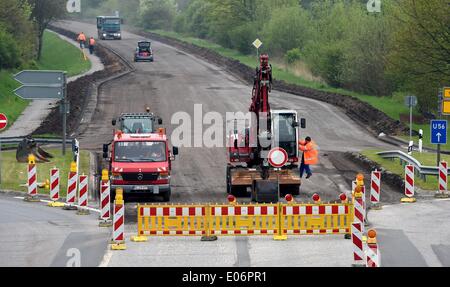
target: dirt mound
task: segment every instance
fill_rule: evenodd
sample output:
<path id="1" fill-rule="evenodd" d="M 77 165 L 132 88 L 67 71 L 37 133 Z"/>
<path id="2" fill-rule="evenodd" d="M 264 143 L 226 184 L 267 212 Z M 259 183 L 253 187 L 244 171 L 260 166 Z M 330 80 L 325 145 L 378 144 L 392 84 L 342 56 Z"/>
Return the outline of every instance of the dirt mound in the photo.
<path id="1" fill-rule="evenodd" d="M 283 92 L 314 99 L 329 103 L 342 109 L 350 117 L 373 133 L 377 135 L 382 132 L 392 135 L 402 134 L 409 129 L 399 121 L 392 119 L 383 112 L 356 98 L 348 96 L 316 90 L 309 88 L 287 83 L 283 81 L 274 80 L 274 89 Z M 200 57 L 219 66 L 224 67 L 233 74 L 247 82 L 253 84 L 254 69 L 247 66 L 238 61 L 223 56 L 211 50 L 149 32 L 143 32 L 132 28 L 132 32 L 142 36 L 147 37 L 180 49 Z"/>
<path id="2" fill-rule="evenodd" d="M 103 80 L 127 70 L 126 66 L 121 59 L 100 44 L 97 44 L 95 53 L 101 60 L 104 65 L 104 70 L 82 77 L 68 84 L 67 89 L 67 95 L 70 106 L 70 113 L 67 118 L 67 134 L 71 134 L 76 131 L 83 116 L 84 111 L 88 101 L 87 100 L 91 94 L 94 83 Z M 62 117 L 59 106 L 53 108 L 49 115 L 48 115 L 39 128 L 32 133 L 34 135 L 44 134 L 48 133 L 62 135 Z M 49 28 L 58 33 L 73 39 L 76 38 L 76 34 L 72 32 L 53 26 Z"/>

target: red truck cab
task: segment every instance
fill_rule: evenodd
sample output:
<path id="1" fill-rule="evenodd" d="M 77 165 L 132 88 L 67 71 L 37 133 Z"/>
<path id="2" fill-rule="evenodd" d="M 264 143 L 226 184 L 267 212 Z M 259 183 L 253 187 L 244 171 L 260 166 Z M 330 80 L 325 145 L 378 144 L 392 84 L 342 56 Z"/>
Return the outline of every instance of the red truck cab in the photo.
<path id="1" fill-rule="evenodd" d="M 125 194 L 148 195 L 161 195 L 166 202 L 170 200 L 171 192 L 170 180 L 172 167 L 171 163 L 175 158 L 178 153 L 178 148 L 174 146 L 172 151 L 169 150 L 169 141 L 163 129 L 159 129 L 159 133 L 143 134 L 125 134 L 120 131 L 115 133 L 114 139 L 111 143 L 111 151 L 108 155 L 108 145 L 103 145 L 103 157 L 109 159 L 109 166 L 111 185 L 111 191 L 114 195 L 116 188 L 122 187 Z"/>

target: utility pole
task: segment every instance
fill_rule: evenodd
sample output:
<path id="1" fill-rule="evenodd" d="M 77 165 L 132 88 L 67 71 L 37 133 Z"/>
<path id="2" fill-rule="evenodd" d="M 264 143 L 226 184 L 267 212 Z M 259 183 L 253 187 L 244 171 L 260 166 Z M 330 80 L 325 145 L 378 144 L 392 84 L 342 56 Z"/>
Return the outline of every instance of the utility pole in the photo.
<path id="1" fill-rule="evenodd" d="M 63 121 L 62 128 L 63 138 L 62 151 L 62 155 L 64 156 L 66 151 L 66 147 L 67 119 L 67 85 L 66 72 L 64 72 L 63 77 L 63 90 L 62 109 L 63 118 L 62 121 Z"/>

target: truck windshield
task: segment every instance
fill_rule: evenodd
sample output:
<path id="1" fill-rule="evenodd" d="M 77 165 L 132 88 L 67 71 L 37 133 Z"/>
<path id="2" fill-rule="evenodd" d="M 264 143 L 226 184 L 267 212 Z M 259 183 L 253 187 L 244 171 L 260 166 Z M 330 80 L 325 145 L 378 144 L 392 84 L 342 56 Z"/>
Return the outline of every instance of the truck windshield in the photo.
<path id="1" fill-rule="evenodd" d="M 116 142 L 115 144 L 114 157 L 115 161 L 120 162 L 164 162 L 167 160 L 166 151 L 166 143 L 164 142 L 133 141 L 126 141 L 122 142 Z"/>
<path id="2" fill-rule="evenodd" d="M 138 134 L 147 133 L 152 133 L 153 131 L 153 121 L 149 118 L 124 118 L 122 122 L 122 131 L 125 133 L 134 133 Z"/>
<path id="3" fill-rule="evenodd" d="M 278 141 L 278 146 L 286 150 L 290 158 L 296 156 L 297 150 L 297 136 L 296 129 L 293 125 L 296 119 L 295 118 L 295 114 L 284 113 L 286 114 L 280 114 L 276 115 L 274 122 L 274 128 L 273 132 L 275 136 L 275 140 Z"/>

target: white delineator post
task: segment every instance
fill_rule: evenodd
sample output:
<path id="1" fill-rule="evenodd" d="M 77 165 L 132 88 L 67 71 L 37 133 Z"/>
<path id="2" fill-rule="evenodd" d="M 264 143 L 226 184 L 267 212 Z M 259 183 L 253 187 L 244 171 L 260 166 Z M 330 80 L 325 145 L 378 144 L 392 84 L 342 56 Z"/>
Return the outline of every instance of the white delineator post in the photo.
<path id="1" fill-rule="evenodd" d="M 124 210 L 123 189 L 118 187 L 116 190 L 116 195 L 114 203 L 114 209 L 113 207 L 114 212 L 113 217 L 113 234 L 111 250 L 125 250 L 126 248 L 124 236 Z"/>
<path id="2" fill-rule="evenodd" d="M 102 177 L 100 183 L 101 192 L 100 197 L 100 212 L 101 210 L 100 218 L 101 222 L 99 224 L 100 227 L 108 227 L 112 225 L 111 219 L 110 204 L 110 184 L 108 170 L 104 169 L 103 171 L 102 169 Z"/>
<path id="3" fill-rule="evenodd" d="M 414 197 L 415 192 L 414 189 L 415 186 L 414 181 L 414 166 L 412 165 L 406 165 L 405 168 L 405 195 L 406 197 L 401 199 L 401 202 L 407 203 L 411 203 L 417 201 Z"/>
<path id="4" fill-rule="evenodd" d="M 354 267 L 363 267 L 365 266 L 364 259 L 364 251 L 362 238 L 363 232 L 363 226 L 364 225 L 359 222 L 356 222 L 352 223 L 351 233 L 353 250 L 353 257 L 354 263 L 351 265 Z"/>
<path id="5" fill-rule="evenodd" d="M 78 203 L 79 205 L 77 214 L 81 215 L 85 215 L 89 214 L 89 210 L 87 209 L 88 201 L 88 176 L 87 176 L 83 174 L 79 178 L 79 194 Z"/>
<path id="6" fill-rule="evenodd" d="M 370 196 L 371 206 L 372 209 L 381 209 L 380 201 L 381 181 L 381 172 L 376 170 L 371 173 L 371 192 Z"/>
<path id="7" fill-rule="evenodd" d="M 77 171 L 76 162 L 72 162 L 71 164 L 70 171 L 68 175 L 67 193 L 66 198 L 66 204 L 64 207 L 65 210 L 77 210 L 77 207 L 75 206 L 75 202 L 77 194 L 77 184 L 78 176 Z"/>

